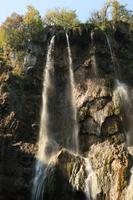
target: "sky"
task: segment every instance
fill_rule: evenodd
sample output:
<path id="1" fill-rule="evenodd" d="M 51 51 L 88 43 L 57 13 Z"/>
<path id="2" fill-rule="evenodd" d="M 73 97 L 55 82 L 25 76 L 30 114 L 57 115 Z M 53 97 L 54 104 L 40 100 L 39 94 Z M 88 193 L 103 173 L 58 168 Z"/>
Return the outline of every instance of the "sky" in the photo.
<path id="1" fill-rule="evenodd" d="M 91 12 L 92 12 L 95 10 L 99 10 L 103 6 L 106 1 L 107 0 L 0 0 L 0 23 L 4 22 L 4 21 L 8 15 L 9 17 L 11 13 L 15 11 L 16 12 L 19 14 L 24 14 L 26 10 L 26 6 L 28 5 L 32 5 L 39 10 L 40 13 L 43 17 L 47 10 L 48 10 L 52 8 L 63 7 L 68 8 L 74 10 L 76 10 L 76 12 L 79 18 L 82 22 L 86 21 L 89 17 Z M 128 4 L 128 8 L 131 10 L 133 10 L 133 0 L 119 0 L 120 3 L 124 4 Z"/>

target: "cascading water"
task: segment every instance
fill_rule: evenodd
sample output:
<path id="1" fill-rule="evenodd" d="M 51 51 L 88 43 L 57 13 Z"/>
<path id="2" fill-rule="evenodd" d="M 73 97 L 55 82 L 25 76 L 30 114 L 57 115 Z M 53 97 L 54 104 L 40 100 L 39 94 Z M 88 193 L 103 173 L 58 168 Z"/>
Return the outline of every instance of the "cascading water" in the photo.
<path id="1" fill-rule="evenodd" d="M 73 151 L 76 153 L 78 153 L 79 149 L 78 133 L 78 125 L 77 116 L 77 112 L 75 104 L 74 91 L 74 76 L 73 69 L 72 58 L 70 45 L 69 38 L 68 34 L 66 32 L 67 44 L 68 53 L 69 63 L 69 75 L 70 79 L 69 84 L 70 82 L 70 88 L 69 88 L 71 91 L 71 102 L 73 111 L 72 115 L 73 113 L 73 128 L 72 126 L 73 130 L 73 142 L 72 140 L 73 146 Z"/>
<path id="2" fill-rule="evenodd" d="M 107 34 L 105 33 L 106 38 L 107 42 L 110 52 L 113 65 L 114 69 L 115 76 L 118 80 L 119 79 L 121 78 L 120 73 L 119 64 L 113 51 L 110 40 Z"/>
<path id="3" fill-rule="evenodd" d="M 85 158 L 86 168 L 87 178 L 85 182 L 85 190 L 86 200 L 92 200 L 97 199 L 97 195 L 100 193 L 100 189 L 98 185 L 98 182 L 97 177 L 94 170 L 93 171 L 92 165 L 89 159 L 87 158 Z"/>
<path id="4" fill-rule="evenodd" d="M 74 78 L 72 66 L 72 59 L 70 46 L 69 39 L 68 35 L 66 33 L 69 63 L 68 78 L 66 79 L 67 83 L 67 87 L 63 86 L 63 91 L 60 91 L 60 85 L 62 85 L 61 78 L 59 80 L 58 75 L 59 72 L 57 68 L 55 73 L 55 69 L 53 57 L 53 51 L 55 36 L 52 37 L 48 50 L 47 55 L 46 66 L 44 72 L 43 90 L 42 97 L 42 109 L 40 125 L 39 142 L 39 149 L 37 155 L 36 167 L 35 172 L 35 176 L 33 185 L 32 200 L 42 200 L 46 182 L 47 174 L 50 169 L 50 162 L 57 152 L 59 151 L 60 147 L 64 147 L 76 153 L 78 152 L 78 130 L 77 113 L 75 105 L 74 94 Z M 71 113 L 71 117 L 69 114 L 64 115 L 65 111 L 64 111 L 62 106 L 67 105 L 68 104 L 67 108 L 67 112 Z M 70 123 L 68 125 L 69 128 L 67 130 L 63 130 L 66 128 L 66 123 Z M 60 99 L 63 94 L 64 101 Z M 66 131 L 68 131 L 67 133 L 66 135 Z M 61 119 L 60 117 L 61 114 Z M 69 140 L 69 145 L 68 143 Z"/>
<path id="5" fill-rule="evenodd" d="M 119 64 L 113 51 L 110 40 L 107 34 L 104 35 L 106 35 L 107 43 L 108 44 L 111 56 L 114 68 L 115 75 L 116 81 L 116 86 L 115 91 L 119 96 L 120 98 L 123 111 L 123 115 L 126 122 L 127 120 L 126 126 L 125 124 L 126 134 L 126 138 L 127 146 L 132 146 L 133 144 L 133 109 L 132 102 L 130 97 L 129 90 L 128 86 L 126 84 L 119 81 L 121 77 L 119 66 Z"/>
<path id="6" fill-rule="evenodd" d="M 115 95 L 118 96 L 119 96 L 120 101 L 123 113 L 123 120 L 126 121 L 125 127 L 126 137 L 127 144 L 128 146 L 132 146 L 133 144 L 133 108 L 132 103 L 130 97 L 129 90 L 126 84 L 123 83 L 118 80 L 116 80 L 116 88 L 114 92 Z"/>
<path id="7" fill-rule="evenodd" d="M 49 48 L 48 48 L 46 64 L 44 72 L 43 82 L 42 105 L 42 109 L 40 125 L 39 141 L 39 145 L 38 143 L 39 149 L 37 155 L 36 167 L 35 171 L 35 175 L 33 185 L 32 199 L 36 200 L 40 200 L 43 199 L 43 190 L 47 169 L 46 165 L 47 165 L 51 157 L 54 152 L 50 149 L 48 149 L 47 145 L 49 145 L 49 139 L 50 132 L 49 134 L 50 128 L 50 123 L 49 108 L 49 104 L 48 100 L 50 95 L 52 95 L 54 87 L 53 84 L 54 69 L 53 65 L 53 61 L 52 52 L 54 44 L 55 36 L 53 36 L 50 42 Z"/>
<path id="8" fill-rule="evenodd" d="M 128 105 L 130 107 L 126 109 L 128 110 L 129 108 L 129 111 L 132 107 L 132 104 L 130 98 L 129 97 L 129 93 L 127 85 L 123 83 L 118 80 L 116 80 L 116 89 L 119 95 L 122 102 L 122 105 L 123 103 L 125 107 L 126 106 Z"/>
<path id="9" fill-rule="evenodd" d="M 78 152 L 78 143 L 79 145 L 78 136 L 78 128 L 77 115 L 77 111 L 74 102 L 75 102 L 74 95 L 74 90 L 73 92 L 74 86 L 74 78 L 72 62 L 72 58 L 70 46 L 69 37 L 67 33 L 66 34 L 68 49 L 69 63 L 69 67 L 70 83 L 70 88 L 72 92 L 71 93 L 72 102 L 73 110 L 74 125 L 73 132 L 73 139 L 75 142 L 76 151 Z M 86 169 L 87 177 L 85 183 L 85 190 L 86 200 L 91 200 L 95 198 L 97 194 L 97 182 L 96 177 L 93 170 L 90 162 L 89 159 L 85 159 L 86 163 Z M 96 74 L 95 75 L 97 74 L 97 67 L 95 64 L 95 70 Z M 96 62 L 95 63 L 96 65 Z"/>
<path id="10" fill-rule="evenodd" d="M 94 38 L 94 32 L 92 29 L 91 34 L 91 38 L 92 52 L 92 57 L 91 55 L 92 62 L 93 72 L 96 77 L 98 75 L 98 71 L 96 59 L 95 49 Z"/>
<path id="11" fill-rule="evenodd" d="M 50 152 L 44 151 L 46 147 L 46 146 L 49 142 L 50 132 L 50 118 L 49 107 L 49 103 L 48 101 L 50 96 L 52 96 L 54 92 L 54 84 L 53 86 L 54 78 L 54 65 L 53 61 L 52 52 L 54 44 L 55 36 L 53 36 L 50 42 L 50 44 L 48 50 L 46 64 L 44 73 L 43 84 L 42 102 L 43 101 L 42 107 L 41 120 L 40 125 L 39 142 L 39 147 L 38 156 L 37 156 L 39 160 L 43 162 L 45 159 L 45 163 L 48 163 L 50 157 L 46 154 Z"/>
<path id="12" fill-rule="evenodd" d="M 89 160 L 90 159 L 86 159 L 86 166 L 87 178 L 85 182 L 85 188 L 86 200 L 91 200 L 91 195 L 92 191 L 91 193 L 91 187 L 90 187 L 92 183 L 92 174 L 93 172 L 92 167 Z"/>

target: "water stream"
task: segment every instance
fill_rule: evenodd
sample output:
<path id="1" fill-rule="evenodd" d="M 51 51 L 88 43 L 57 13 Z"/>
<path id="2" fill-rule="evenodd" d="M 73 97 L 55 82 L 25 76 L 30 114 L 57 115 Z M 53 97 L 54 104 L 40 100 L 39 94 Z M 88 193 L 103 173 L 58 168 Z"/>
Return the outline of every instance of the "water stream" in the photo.
<path id="1" fill-rule="evenodd" d="M 98 76 L 98 71 L 96 57 L 96 51 L 94 41 L 94 32 L 92 29 L 91 34 L 91 40 L 92 50 L 92 54 L 91 58 L 92 62 L 92 66 L 93 72 L 96 77 Z"/>
<path id="2" fill-rule="evenodd" d="M 120 68 L 119 70 L 120 67 L 117 59 L 112 47 L 111 42 L 109 36 L 105 33 L 106 38 L 107 42 L 110 52 L 113 65 L 114 69 L 115 78 L 120 80 L 121 79 Z"/>
<path id="3" fill-rule="evenodd" d="M 86 200 L 91 200 L 92 198 L 91 194 L 92 195 L 91 187 L 92 183 L 92 176 L 93 172 L 91 164 L 89 160 L 90 159 L 86 159 L 86 167 L 87 177 L 85 181 L 85 188 Z"/>
<path id="4" fill-rule="evenodd" d="M 130 97 L 130 93 L 128 88 L 126 84 L 123 83 L 118 80 L 116 80 L 116 85 L 114 93 L 118 96 L 119 96 L 122 112 L 123 121 L 125 122 L 124 129 L 125 127 L 126 141 L 128 147 L 129 145 L 129 147 L 133 145 L 133 107 L 132 102 Z"/>
<path id="5" fill-rule="evenodd" d="M 52 51 L 54 46 L 55 36 L 53 36 L 51 40 L 48 48 L 46 64 L 43 77 L 43 83 L 42 102 L 42 108 L 40 125 L 39 140 L 37 157 L 35 169 L 35 175 L 33 184 L 32 199 L 35 200 L 42 200 L 43 198 L 43 192 L 45 179 L 47 171 L 47 165 L 54 151 L 54 150 L 50 148 L 54 146 L 50 145 L 49 147 L 50 142 L 49 144 L 50 126 L 50 122 L 49 103 L 49 96 L 52 95 L 54 88 L 53 89 L 53 84 L 54 78 L 53 80 L 54 74 L 54 64 L 53 60 Z"/>
<path id="6" fill-rule="evenodd" d="M 116 57 L 113 51 L 113 49 L 109 38 L 107 34 L 104 35 L 106 35 L 107 43 L 108 44 L 111 56 L 114 68 L 115 76 L 115 84 L 116 82 L 115 92 L 118 94 L 121 101 L 121 103 L 123 119 L 125 122 L 125 128 L 126 140 L 127 146 L 133 146 L 133 108 L 132 101 L 130 95 L 129 89 L 127 85 L 121 81 L 120 80 L 121 78 L 120 67 Z"/>
<path id="7" fill-rule="evenodd" d="M 78 133 L 79 130 L 78 129 L 77 113 L 77 111 L 75 103 L 76 102 L 74 94 L 74 87 L 75 89 L 74 81 L 74 77 L 73 66 L 72 57 L 70 45 L 69 38 L 68 34 L 66 32 L 67 44 L 68 53 L 69 63 L 69 72 L 70 82 L 71 98 L 71 102 L 73 110 L 73 125 L 72 129 L 73 127 L 73 133 L 72 131 L 73 137 L 73 149 L 75 153 L 78 153 L 79 149 Z"/>
<path id="8" fill-rule="evenodd" d="M 86 200 L 93 200 L 97 199 L 97 195 L 99 194 L 101 190 L 98 185 L 98 181 L 97 176 L 95 172 L 95 170 L 93 170 L 91 162 L 89 159 L 90 158 L 85 158 L 86 168 L 87 177 L 85 181 L 85 190 Z"/>
<path id="9" fill-rule="evenodd" d="M 43 200 L 43 195 L 45 188 L 47 174 L 49 170 L 50 162 L 54 157 L 61 147 L 65 147 L 66 148 L 74 153 L 78 153 L 78 131 L 77 112 L 75 104 L 74 91 L 74 77 L 71 52 L 69 39 L 68 34 L 66 34 L 68 55 L 68 72 L 67 77 L 65 80 L 65 85 L 59 73 L 57 66 L 55 69 L 54 62 L 54 50 L 55 36 L 53 36 L 50 42 L 48 49 L 45 70 L 44 69 L 43 82 L 42 103 L 42 107 L 40 125 L 39 139 L 38 146 L 38 150 L 35 171 L 35 175 L 33 184 L 32 199 L 35 200 Z M 66 105 L 65 111 L 64 109 L 64 105 Z"/>

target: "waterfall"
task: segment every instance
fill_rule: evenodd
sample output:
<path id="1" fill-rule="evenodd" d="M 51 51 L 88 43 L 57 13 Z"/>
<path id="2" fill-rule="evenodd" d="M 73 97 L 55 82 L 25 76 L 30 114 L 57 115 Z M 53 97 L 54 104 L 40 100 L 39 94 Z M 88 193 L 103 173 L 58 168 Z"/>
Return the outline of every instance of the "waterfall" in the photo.
<path id="1" fill-rule="evenodd" d="M 39 140 L 38 145 L 39 149 L 37 154 L 37 158 L 35 171 L 35 175 L 33 184 L 32 199 L 35 200 L 43 200 L 43 194 L 45 189 L 47 176 L 50 166 L 50 162 L 59 150 L 61 146 L 66 148 L 76 153 L 78 152 L 78 132 L 77 111 L 75 106 L 74 91 L 74 76 L 73 71 L 71 51 L 70 47 L 69 38 L 66 33 L 67 42 L 68 56 L 69 62 L 68 75 L 66 80 L 67 82 L 66 87 L 64 84 L 58 74 L 59 73 L 58 68 L 54 67 L 53 51 L 55 36 L 53 36 L 50 42 L 48 49 L 45 70 L 44 69 L 43 81 L 42 104 L 42 108 L 40 124 Z M 68 105 L 64 112 L 64 105 Z M 67 125 L 69 127 L 66 131 L 65 129 Z M 61 89 L 60 86 L 64 86 Z"/>
<path id="2" fill-rule="evenodd" d="M 118 79 L 120 79 L 121 75 L 120 76 L 119 64 L 117 59 L 113 51 L 111 43 L 109 38 L 107 34 L 105 33 L 106 38 L 107 42 L 110 52 L 113 65 L 114 69 L 115 77 Z"/>
<path id="3" fill-rule="evenodd" d="M 75 104 L 74 91 L 75 86 L 74 83 L 74 77 L 73 66 L 72 57 L 70 45 L 69 38 L 68 34 L 66 32 L 67 44 L 68 53 L 69 63 L 69 72 L 70 82 L 71 98 L 71 102 L 73 111 L 72 115 L 73 113 L 73 128 L 72 126 L 73 130 L 73 142 L 72 140 L 73 146 L 73 151 L 77 153 L 78 153 L 79 148 L 78 133 L 78 127 L 77 114 L 77 110 Z"/>
<path id="4" fill-rule="evenodd" d="M 116 80 L 116 89 L 120 97 L 122 104 L 124 104 L 124 106 L 127 106 L 128 104 L 128 108 L 126 108 L 127 111 L 132 109 L 132 105 L 131 100 L 129 97 L 129 91 L 127 85 L 123 83 L 118 80 Z"/>
<path id="5" fill-rule="evenodd" d="M 89 159 L 87 158 L 85 158 L 86 168 L 87 177 L 85 183 L 85 190 L 86 200 L 92 200 L 97 199 L 97 195 L 99 194 L 101 189 L 99 188 L 98 183 L 97 177 L 94 170 L 93 171 L 92 165 Z"/>
<path id="6" fill-rule="evenodd" d="M 50 42 L 50 44 L 48 48 L 46 63 L 46 64 L 43 77 L 43 83 L 42 102 L 42 108 L 40 125 L 39 140 L 38 148 L 39 148 L 37 155 L 37 159 L 36 163 L 35 174 L 33 185 L 32 199 L 36 200 L 40 200 L 43 199 L 43 191 L 45 179 L 47 171 L 47 167 L 46 167 L 56 147 L 56 145 L 55 144 L 51 144 L 49 140 L 51 139 L 49 138 L 50 132 L 50 116 L 51 118 L 49 111 L 49 101 L 48 101 L 50 97 L 54 91 L 53 78 L 54 74 L 53 59 L 52 52 L 54 44 L 55 36 L 53 36 Z"/>
<path id="7" fill-rule="evenodd" d="M 118 80 L 116 80 L 116 85 L 115 92 L 114 90 L 115 95 L 119 97 L 123 113 L 123 120 L 126 121 L 125 127 L 126 135 L 126 141 L 128 146 L 132 146 L 133 144 L 133 108 L 132 103 L 130 97 L 129 90 L 126 84 L 123 83 Z"/>
<path id="8" fill-rule="evenodd" d="M 42 109 L 40 125 L 39 142 L 39 149 L 38 154 L 37 156 L 39 160 L 43 162 L 45 159 L 45 163 L 47 163 L 49 159 L 49 156 L 45 150 L 46 146 L 49 142 L 50 121 L 49 120 L 50 118 L 49 107 L 48 103 L 49 105 L 48 99 L 49 101 L 49 96 L 52 95 L 54 88 L 53 82 L 54 68 L 53 64 L 54 66 L 52 55 L 52 51 L 54 44 L 55 36 L 53 36 L 50 42 L 50 44 L 48 50 L 46 64 L 43 77 L 43 84 L 42 101 Z"/>
<path id="9" fill-rule="evenodd" d="M 92 167 L 90 163 L 89 159 L 86 159 L 86 169 L 87 177 L 85 183 L 85 188 L 86 200 L 91 200 L 91 195 L 92 191 L 91 193 L 91 187 L 90 187 L 92 184 L 92 174 L 93 172 Z"/>
<path id="10" fill-rule="evenodd" d="M 96 59 L 95 45 L 94 42 L 94 32 L 92 29 L 91 34 L 91 38 L 92 52 L 92 56 L 91 56 L 93 71 L 94 75 L 97 76 L 98 75 L 98 71 Z"/>
<path id="11" fill-rule="evenodd" d="M 116 83 L 115 94 L 116 92 L 117 96 L 118 94 L 121 101 L 121 105 L 123 112 L 123 117 L 124 121 L 126 121 L 125 127 L 126 131 L 126 138 L 127 146 L 132 146 L 133 144 L 133 109 L 132 102 L 130 97 L 129 90 L 128 86 L 124 83 L 120 81 L 121 73 L 120 75 L 119 64 L 115 55 L 112 48 L 110 40 L 107 34 L 104 35 L 106 35 L 107 43 L 108 44 L 111 56 L 114 68 Z"/>

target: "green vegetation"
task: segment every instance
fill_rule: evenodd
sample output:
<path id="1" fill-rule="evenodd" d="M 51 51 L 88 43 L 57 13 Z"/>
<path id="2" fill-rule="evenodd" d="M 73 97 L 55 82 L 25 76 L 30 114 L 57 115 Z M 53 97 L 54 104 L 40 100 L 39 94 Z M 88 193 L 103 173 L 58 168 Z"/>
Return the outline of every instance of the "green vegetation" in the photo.
<path id="1" fill-rule="evenodd" d="M 61 9 L 57 8 L 58 9 L 49 10 L 46 14 L 44 20 L 44 24 L 47 25 L 51 25 L 51 26 L 53 25 L 60 26 L 67 30 L 68 29 L 72 29 L 78 26 L 79 25 L 79 21 L 78 19 L 75 11 L 66 9 L 64 8 Z"/>
<path id="2" fill-rule="evenodd" d="M 24 16 L 22 16 L 16 13 L 15 12 L 10 15 L 12 16 L 7 17 L 7 18 L 0 29 L 0 47 L 4 46 L 2 45 L 4 44 L 11 47 L 12 49 L 16 50 L 20 50 L 25 49 L 26 46 L 28 41 L 32 40 L 36 40 L 43 32 L 44 28 L 43 27 L 43 22 L 39 13 L 39 11 L 32 6 L 27 6 L 27 10 Z"/>
<path id="3" fill-rule="evenodd" d="M 7 17 L 7 18 L 3 25 L 3 31 L 4 31 L 6 35 L 6 39 L 5 44 L 10 46 L 14 49 L 19 49 L 23 46 L 24 40 L 24 30 L 22 26 L 23 19 L 20 15 L 16 13 L 12 13 L 11 16 Z"/>
<path id="4" fill-rule="evenodd" d="M 43 23 L 40 15 L 38 10 L 33 7 L 34 6 L 29 5 L 28 7 L 27 5 L 27 11 L 23 19 L 23 25 L 25 33 L 26 38 L 29 40 L 35 40 L 39 38 L 37 37 L 41 36 L 39 35 L 43 33 Z"/>
<path id="5" fill-rule="evenodd" d="M 3 28 L 6 33 L 7 37 L 7 41 L 6 41 L 12 48 L 16 49 L 20 49 L 24 47 L 26 45 L 27 41 L 36 39 L 42 32 L 43 30 L 43 25 L 42 20 L 40 16 L 38 11 L 33 7 L 32 6 L 28 6 L 27 9 L 25 16 L 21 16 L 16 13 L 11 14 L 11 16 L 7 18 L 3 25 Z"/>
<path id="6" fill-rule="evenodd" d="M 25 52 L 29 43 L 29 41 L 40 40 L 37 38 L 40 38 L 44 31 L 43 22 L 39 13 L 39 11 L 32 6 L 27 6 L 27 10 L 24 16 L 18 14 L 14 12 L 8 17 L 0 28 L 0 60 L 3 64 L 5 66 L 5 70 L 9 66 L 13 66 L 12 73 L 17 75 L 21 75 L 22 71 L 22 65 L 24 58 Z M 12 63 L 10 55 L 15 55 L 15 62 L 14 60 L 15 65 Z"/>
<path id="7" fill-rule="evenodd" d="M 77 11 L 64 8 L 57 8 L 47 11 L 43 19 L 38 10 L 32 6 L 28 5 L 25 15 L 20 15 L 14 12 L 10 15 L 0 27 L 0 60 L 7 66 L 11 66 L 10 53 L 15 53 L 17 66 L 14 67 L 14 74 L 21 74 L 22 69 L 21 71 L 18 66 L 22 66 L 24 56 L 30 41 L 39 41 L 43 40 L 45 31 L 47 34 L 50 26 L 57 26 L 61 27 L 65 30 L 74 29 L 78 28 L 81 26 L 76 14 Z M 133 30 L 133 12 L 127 9 L 126 5 L 122 5 L 116 0 L 107 0 L 103 8 L 99 11 L 93 12 L 86 24 L 92 25 L 92 27 L 96 27 L 108 32 L 112 33 L 112 27 L 115 28 L 118 22 L 127 23 L 131 33 Z"/>
<path id="8" fill-rule="evenodd" d="M 28 42 L 33 40 L 39 40 L 43 34 L 46 26 L 60 26 L 64 28 L 65 30 L 72 29 L 78 26 L 79 25 L 79 21 L 78 19 L 75 11 L 66 9 L 65 8 L 61 9 L 57 9 L 49 10 L 46 14 L 44 18 L 45 19 L 42 19 L 38 10 L 33 7 L 33 6 L 29 5 L 28 7 L 27 5 L 27 10 L 24 16 L 22 16 L 14 12 L 8 17 L 0 28 L 0 48 L 4 47 L 4 45 L 9 46 L 14 50 L 16 50 L 16 51 L 25 49 Z"/>
<path id="9" fill-rule="evenodd" d="M 100 11 L 97 11 L 93 12 L 89 20 L 88 19 L 88 23 L 92 23 L 104 29 L 108 24 L 109 23 L 114 24 L 120 21 L 127 23 L 129 23 L 130 27 L 133 28 L 133 11 L 128 10 L 126 7 L 126 5 L 122 5 L 116 0 L 107 0 L 107 1 L 104 6 Z"/>
<path id="10" fill-rule="evenodd" d="M 23 16 L 18 14 L 14 12 L 8 17 L 0 28 L 0 49 L 1 49 L 6 46 L 11 47 L 14 51 L 22 50 L 26 49 L 28 42 L 33 40 L 38 40 L 42 38 L 43 38 L 43 33 L 45 32 L 45 28 L 48 26 L 59 26 L 66 30 L 71 29 L 75 29 L 75 28 L 80 26 L 80 23 L 77 17 L 76 12 L 77 11 L 67 9 L 65 8 L 58 8 L 50 10 L 45 14 L 44 19 L 41 18 L 39 11 L 35 8 L 33 6 L 29 5 L 27 8 L 26 12 Z M 90 18 L 87 22 L 99 27 L 103 29 L 104 29 L 108 26 L 111 22 L 114 26 L 116 22 L 120 21 L 125 22 L 130 24 L 131 29 L 133 29 L 133 12 L 129 10 L 127 10 L 126 5 L 122 5 L 116 0 L 107 0 L 107 1 L 104 6 L 100 11 L 97 11 L 93 12 Z"/>

